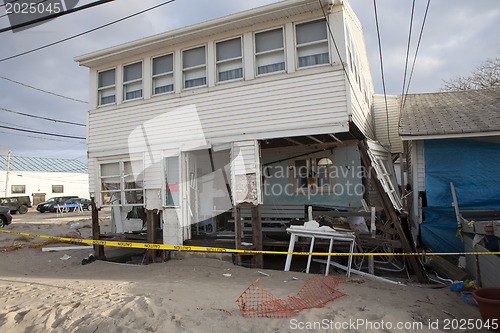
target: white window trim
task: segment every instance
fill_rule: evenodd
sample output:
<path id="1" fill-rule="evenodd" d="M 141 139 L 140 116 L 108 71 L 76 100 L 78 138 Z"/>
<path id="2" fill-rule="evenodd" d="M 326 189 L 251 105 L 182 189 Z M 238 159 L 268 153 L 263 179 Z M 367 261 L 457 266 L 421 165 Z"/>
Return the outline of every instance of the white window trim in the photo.
<path id="1" fill-rule="evenodd" d="M 206 87 L 208 86 L 208 72 L 207 61 L 208 63 L 207 54 L 208 48 L 207 44 L 203 44 L 197 46 L 184 49 L 181 49 L 181 58 L 182 82 L 182 90 L 189 90 Z M 183 59 L 183 52 L 199 48 L 201 47 L 205 47 L 205 63 L 200 65 L 192 66 L 193 67 L 184 68 Z M 200 85 L 193 87 L 185 87 L 185 72 L 192 70 L 198 69 L 200 68 L 205 68 L 205 83 L 204 85 Z"/>
<path id="2" fill-rule="evenodd" d="M 151 57 L 151 96 L 153 97 L 165 95 L 175 93 L 175 79 L 174 75 L 175 69 L 175 56 L 174 52 L 170 52 L 168 53 L 167 53 L 156 56 Z M 169 56 L 167 55 L 172 55 L 172 71 L 168 72 L 166 72 L 154 75 L 153 72 L 154 59 L 159 58 L 165 56 Z M 169 76 L 167 75 L 172 75 L 173 86 L 173 90 L 172 91 L 164 92 L 156 94 L 154 90 L 155 90 L 154 83 L 154 79 L 163 77 L 164 76 Z"/>
<path id="3" fill-rule="evenodd" d="M 136 61 L 122 65 L 122 74 L 121 72 L 122 80 L 122 102 L 125 103 L 130 101 L 134 101 L 139 100 L 144 98 L 144 84 L 142 83 L 144 76 L 144 62 L 141 58 L 141 60 Z M 141 63 L 141 77 L 142 78 L 133 80 L 127 81 L 124 80 L 125 71 L 125 67 L 131 65 L 138 64 L 136 63 Z M 135 83 L 137 82 L 141 82 L 141 97 L 132 98 L 130 99 L 126 99 L 126 95 L 125 86 L 129 84 Z"/>
<path id="4" fill-rule="evenodd" d="M 244 80 L 245 76 L 244 56 L 243 58 L 244 52 L 243 37 L 244 36 L 240 35 L 239 36 L 235 36 L 230 38 L 222 39 L 224 40 L 215 41 L 214 46 L 215 44 L 214 51 L 214 57 L 216 66 L 215 73 L 216 77 L 215 80 L 217 84 L 223 84 L 231 82 L 240 81 Z M 238 38 L 240 39 L 241 55 L 241 56 L 228 59 L 221 60 L 217 60 L 217 44 L 223 42 L 232 40 Z M 234 79 L 219 81 L 219 77 L 218 66 L 219 64 L 223 64 L 227 62 L 235 61 L 236 60 L 241 60 L 242 76 L 242 77 Z"/>
<path id="5" fill-rule="evenodd" d="M 163 208 L 180 208 L 184 199 L 183 196 L 182 170 L 181 167 L 182 163 L 181 158 L 181 153 L 174 155 L 168 154 L 170 155 L 164 155 L 162 159 L 162 197 L 162 204 Z M 179 205 L 167 205 L 167 185 L 165 181 L 167 176 L 166 171 L 166 165 L 165 160 L 168 158 L 173 158 L 178 157 L 179 179 L 178 185 L 179 201 Z"/>
<path id="6" fill-rule="evenodd" d="M 303 21 L 299 22 L 295 22 L 293 27 L 294 27 L 293 31 L 294 31 L 295 65 L 297 70 L 301 70 L 305 69 L 331 65 L 332 63 L 331 44 L 328 25 L 328 21 L 325 22 L 327 31 L 327 38 L 325 39 L 305 43 L 298 45 L 297 42 L 297 25 L 318 21 L 322 20 L 322 18 L 318 18 L 316 19 Z M 312 45 L 324 43 L 327 42 L 328 50 L 328 55 L 329 61 L 326 63 L 308 66 L 299 67 L 299 60 L 298 49 L 304 47 L 310 46 Z"/>
<path id="7" fill-rule="evenodd" d="M 117 78 L 117 68 L 115 67 L 111 67 L 113 68 L 109 68 L 97 71 L 97 107 L 103 107 L 117 104 L 117 84 L 116 86 Z M 103 72 L 109 71 L 110 70 L 114 70 L 115 72 L 115 84 L 107 86 L 99 87 L 99 74 Z M 100 101 L 99 95 L 100 91 L 104 90 L 114 88 L 114 91 L 115 101 L 112 103 L 101 104 L 101 99 Z"/>
<path id="8" fill-rule="evenodd" d="M 262 77 L 270 75 L 285 73 L 287 72 L 287 65 L 288 67 L 287 60 L 286 51 L 285 26 L 278 26 L 269 29 L 253 32 L 253 43 L 254 63 L 254 67 L 255 77 Z M 281 48 L 260 52 L 256 52 L 256 36 L 257 34 L 274 30 L 282 28 L 283 47 Z M 284 63 L 284 69 L 281 71 L 277 71 L 268 73 L 258 74 L 258 69 L 257 60 L 258 56 L 272 53 L 276 53 L 280 51 L 284 52 L 283 53 Z"/>
<path id="9" fill-rule="evenodd" d="M 317 174 L 318 168 L 316 160 L 323 158 L 329 158 L 333 163 L 335 165 L 334 153 L 322 152 L 318 152 L 320 153 L 313 154 L 303 157 L 294 158 L 289 161 L 289 167 L 293 167 L 289 177 L 289 182 L 292 186 L 294 195 L 298 195 L 307 194 L 311 192 L 314 194 L 328 194 L 335 193 L 336 177 L 330 177 L 330 184 L 327 188 L 326 186 L 318 187 L 317 184 L 318 178 L 316 174 L 315 178 L 315 184 L 308 184 L 306 188 L 297 188 L 296 179 L 295 161 L 302 160 L 306 160 L 307 172 L 309 176 L 311 169 Z M 311 158 L 313 161 L 313 165 L 311 165 Z"/>
<path id="10" fill-rule="evenodd" d="M 141 189 L 125 189 L 124 178 L 128 175 L 124 175 L 124 169 L 123 165 L 127 162 L 135 162 L 139 161 L 142 165 L 142 170 L 144 170 L 144 159 L 135 158 L 137 159 L 117 160 L 103 161 L 98 163 L 98 200 L 100 207 L 145 207 L 145 202 L 141 204 L 125 204 L 125 192 L 136 191 L 141 190 Z M 108 190 L 103 192 L 120 192 L 120 204 L 104 204 L 102 201 L 102 179 L 111 178 L 116 178 L 116 177 L 120 178 L 120 190 Z M 118 162 L 119 166 L 119 175 L 102 176 L 101 171 L 101 166 L 108 164 L 113 164 Z M 146 200 L 145 193 L 144 179 L 142 188 L 143 201 Z"/>

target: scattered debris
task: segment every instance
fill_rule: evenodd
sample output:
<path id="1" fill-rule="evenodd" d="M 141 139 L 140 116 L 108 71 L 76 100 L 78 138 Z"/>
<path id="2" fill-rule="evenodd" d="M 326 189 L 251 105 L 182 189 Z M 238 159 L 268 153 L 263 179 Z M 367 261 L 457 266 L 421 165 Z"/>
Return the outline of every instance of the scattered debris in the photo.
<path id="1" fill-rule="evenodd" d="M 230 315 L 231 317 L 232 315 L 232 313 L 231 312 L 224 309 L 214 308 L 210 308 L 213 310 L 220 311 Z"/>
<path id="2" fill-rule="evenodd" d="M 454 280 L 455 281 L 464 281 L 468 278 L 468 274 L 460 268 L 455 265 L 444 258 L 439 256 L 433 256 L 425 266 L 429 268 L 436 272 L 441 276 L 445 278 Z"/>
<path id="3" fill-rule="evenodd" d="M 69 259 L 72 257 L 66 254 L 64 256 L 60 258 L 60 259 L 64 261 Z"/>
<path id="4" fill-rule="evenodd" d="M 60 243 L 66 243 L 82 245 L 80 244 L 82 243 L 72 242 L 71 241 L 65 242 L 55 239 L 47 239 L 49 240 L 43 242 L 34 244 L 30 244 L 29 247 L 32 248 L 42 247 L 46 245 Z M 77 232 L 71 231 L 71 232 L 61 235 L 59 235 L 54 237 L 68 238 L 83 239 L 83 237 L 79 234 Z"/>
<path id="5" fill-rule="evenodd" d="M 221 274 L 226 277 L 230 277 L 233 275 L 229 273 L 224 273 L 226 274 Z"/>
<path id="6" fill-rule="evenodd" d="M 54 252 L 72 250 L 82 250 L 86 249 L 87 250 L 92 249 L 92 246 L 88 246 L 77 246 L 59 247 L 50 247 L 42 248 L 42 252 Z"/>
<path id="7" fill-rule="evenodd" d="M 85 258 L 81 261 L 81 265 L 84 265 L 89 264 L 97 260 L 96 259 L 94 256 L 94 255 L 91 254 L 87 257 L 89 258 Z"/>
<path id="8" fill-rule="evenodd" d="M 266 276 L 269 276 L 267 277 L 271 276 L 271 275 L 261 271 L 258 271 L 259 274 Z"/>

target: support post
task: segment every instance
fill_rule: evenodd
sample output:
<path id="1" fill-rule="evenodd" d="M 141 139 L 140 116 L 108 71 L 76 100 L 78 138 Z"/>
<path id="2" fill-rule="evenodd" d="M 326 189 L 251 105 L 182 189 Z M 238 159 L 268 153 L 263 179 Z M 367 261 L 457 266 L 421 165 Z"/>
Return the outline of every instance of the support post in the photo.
<path id="1" fill-rule="evenodd" d="M 263 251 L 262 229 L 261 212 L 261 207 L 262 206 L 258 205 L 251 208 L 252 222 L 252 239 L 255 251 Z M 264 268 L 264 263 L 263 254 L 254 254 L 255 266 L 257 268 Z"/>
<path id="2" fill-rule="evenodd" d="M 155 219 L 156 211 L 154 210 L 146 210 L 146 214 L 147 234 L 147 242 L 151 244 L 155 244 L 156 242 L 156 232 Z M 149 263 L 155 263 L 157 255 L 156 250 L 147 250 L 147 254 L 149 259 L 150 259 Z"/>
<path id="3" fill-rule="evenodd" d="M 235 249 L 240 251 L 241 247 L 242 236 L 241 234 L 242 230 L 240 229 L 242 228 L 241 223 L 241 214 L 240 207 L 236 206 L 234 206 L 234 221 L 235 243 Z M 235 253 L 233 259 L 233 263 L 237 265 L 241 265 L 241 256 L 239 253 Z"/>
<path id="4" fill-rule="evenodd" d="M 95 201 L 95 199 L 92 195 L 91 199 L 92 215 L 92 231 L 93 239 L 95 240 L 99 240 L 100 238 L 100 227 L 99 223 L 98 210 Z M 93 245 L 94 250 L 96 258 L 99 259 L 104 259 L 105 257 L 104 250 L 104 246 L 102 245 Z"/>

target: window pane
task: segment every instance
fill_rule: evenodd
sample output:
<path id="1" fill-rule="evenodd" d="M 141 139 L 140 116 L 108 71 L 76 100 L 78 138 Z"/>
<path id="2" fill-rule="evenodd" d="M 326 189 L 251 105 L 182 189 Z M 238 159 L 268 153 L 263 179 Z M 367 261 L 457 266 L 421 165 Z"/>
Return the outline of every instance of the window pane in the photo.
<path id="1" fill-rule="evenodd" d="M 187 71 L 184 72 L 184 87 L 187 88 L 199 86 L 207 84 L 206 83 L 206 78 L 205 67 L 201 68 Z"/>
<path id="2" fill-rule="evenodd" d="M 110 69 L 112 70 L 103 71 L 98 73 L 98 86 L 99 88 L 113 85 L 115 84 L 115 69 Z"/>
<path id="3" fill-rule="evenodd" d="M 327 39 L 327 34 L 326 23 L 324 19 L 320 20 L 296 25 L 296 32 L 297 44 L 302 44 L 320 40 L 323 40 Z"/>
<path id="4" fill-rule="evenodd" d="M 100 89 L 98 94 L 99 96 L 99 105 L 103 105 L 111 103 L 115 103 L 115 88 L 113 87 L 114 88 L 109 88 L 101 90 Z"/>
<path id="5" fill-rule="evenodd" d="M 166 75 L 160 76 L 153 79 L 153 82 L 154 94 L 159 94 L 173 91 L 173 86 L 174 88 L 173 81 L 173 76 L 172 74 L 168 74 Z"/>
<path id="6" fill-rule="evenodd" d="M 135 82 L 128 84 L 124 85 L 124 99 L 126 100 L 143 97 L 142 96 L 142 81 L 137 81 L 139 82 Z"/>
<path id="7" fill-rule="evenodd" d="M 138 190 L 134 191 L 126 191 L 125 194 L 125 204 L 143 204 L 144 202 L 143 191 L 141 190 Z"/>
<path id="8" fill-rule="evenodd" d="M 101 197 L 103 205 L 117 205 L 121 204 L 121 192 L 119 191 L 104 191 L 106 192 L 101 192 Z"/>
<path id="9" fill-rule="evenodd" d="M 180 186 L 179 181 L 180 177 L 179 164 L 179 157 L 178 156 L 172 157 L 165 158 L 165 169 L 166 180 L 165 178 L 166 186 L 166 206 L 179 206 L 179 190 Z"/>
<path id="10" fill-rule="evenodd" d="M 205 64 L 205 46 L 204 46 L 193 49 L 184 51 L 183 52 L 183 67 L 184 69 L 196 66 Z"/>
<path id="11" fill-rule="evenodd" d="M 110 163 L 106 164 L 101 164 L 101 177 L 114 176 L 119 176 L 120 174 L 120 172 L 119 163 Z"/>
<path id="12" fill-rule="evenodd" d="M 242 66 L 241 59 L 237 59 L 239 60 L 230 61 L 222 63 L 217 66 L 218 74 L 218 79 L 219 81 L 223 81 L 235 79 L 244 77 L 243 76 L 243 71 Z"/>
<path id="13" fill-rule="evenodd" d="M 328 63 L 329 61 L 328 42 L 310 45 L 298 48 L 298 53 L 299 67 L 302 67 L 315 65 Z"/>
<path id="14" fill-rule="evenodd" d="M 259 33 L 255 34 L 256 52 L 258 53 L 271 50 L 283 48 L 283 37 L 282 28 L 273 30 Z"/>
<path id="15" fill-rule="evenodd" d="M 241 49 L 241 38 L 236 38 L 231 40 L 220 42 L 219 41 L 216 45 L 217 61 L 235 58 L 240 57 L 242 56 Z"/>
<path id="16" fill-rule="evenodd" d="M 268 53 L 257 56 L 256 63 L 257 61 L 257 74 L 264 74 L 279 71 L 284 71 L 285 67 L 284 56 L 283 51 L 278 51 L 276 52 Z"/>
<path id="17" fill-rule="evenodd" d="M 63 193 L 64 191 L 64 186 L 62 185 L 52 185 L 52 193 Z"/>
<path id="18" fill-rule="evenodd" d="M 153 59 L 153 75 L 156 75 L 173 71 L 173 54 L 163 56 L 159 57 Z"/>
<path id="19" fill-rule="evenodd" d="M 296 189 L 297 188 L 304 188 L 308 186 L 308 181 L 307 183 L 308 178 L 308 174 L 307 161 L 305 160 L 296 160 L 294 164 L 295 168 Z"/>
<path id="20" fill-rule="evenodd" d="M 11 192 L 14 194 L 24 194 L 25 192 L 25 185 L 12 185 L 11 188 Z"/>
<path id="21" fill-rule="evenodd" d="M 125 82 L 140 79 L 142 78 L 142 64 L 143 63 L 140 62 L 133 64 L 125 66 L 124 65 L 123 81 Z"/>

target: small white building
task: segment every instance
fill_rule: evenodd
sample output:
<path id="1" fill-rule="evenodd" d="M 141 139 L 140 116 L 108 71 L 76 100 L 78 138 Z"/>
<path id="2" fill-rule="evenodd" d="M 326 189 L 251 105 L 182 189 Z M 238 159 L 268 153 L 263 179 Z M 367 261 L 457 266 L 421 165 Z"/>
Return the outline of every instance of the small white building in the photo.
<path id="1" fill-rule="evenodd" d="M 33 206 L 52 197 L 61 196 L 77 196 L 85 198 L 89 198 L 89 187 L 87 166 L 83 163 L 77 160 L 32 157 L 12 156 L 2 155 L 0 158 L 0 197 L 23 196 L 29 196 Z"/>
<path id="2" fill-rule="evenodd" d="M 244 204 L 273 206 L 282 203 L 312 204 L 349 208 L 359 207 L 364 196 L 360 156 L 357 145 L 359 138 L 375 138 L 372 111 L 373 88 L 361 25 L 346 0 L 287 0 L 170 31 L 76 57 L 74 61 L 89 68 L 90 82 L 88 141 L 90 192 L 99 207 L 113 207 L 114 231 L 123 232 L 141 229 L 143 221 L 136 207 L 161 215 L 164 243 L 176 245 L 198 233 L 208 222 L 209 230 L 217 230 L 231 219 L 231 208 Z"/>

